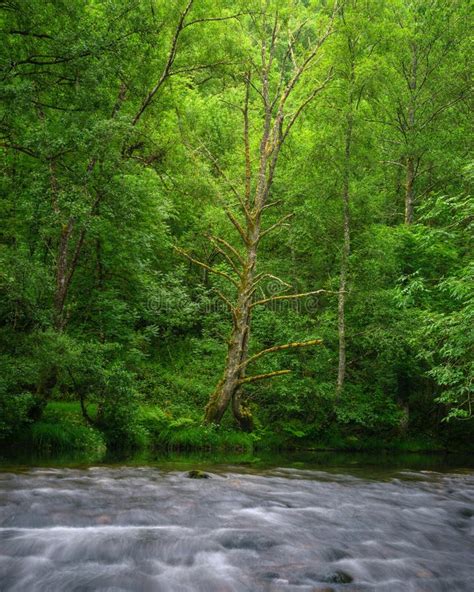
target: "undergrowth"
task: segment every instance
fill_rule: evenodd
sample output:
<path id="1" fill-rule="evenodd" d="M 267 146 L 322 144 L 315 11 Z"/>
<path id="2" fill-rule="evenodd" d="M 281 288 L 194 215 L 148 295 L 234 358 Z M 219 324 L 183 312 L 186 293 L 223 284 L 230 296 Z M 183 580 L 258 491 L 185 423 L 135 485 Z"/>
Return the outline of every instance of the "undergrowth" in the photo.
<path id="1" fill-rule="evenodd" d="M 394 436 L 389 440 L 371 435 L 345 433 L 339 429 L 328 430 L 323 436 L 315 438 L 314 434 L 291 430 L 274 430 L 257 425 L 255 431 L 250 434 L 238 431 L 229 423 L 218 426 L 205 426 L 197 412 L 184 417 L 180 415 L 181 409 L 165 410 L 156 405 L 141 405 L 137 411 L 135 430 L 140 437 L 135 438 L 133 445 L 135 449 L 151 449 L 173 451 L 208 451 L 247 454 L 257 451 L 300 450 L 315 451 L 332 450 L 361 452 L 380 451 L 409 452 L 440 451 L 444 448 L 432 439 L 425 437 Z M 88 424 L 83 418 L 79 402 L 53 401 L 48 404 L 40 421 L 30 423 L 17 440 L 15 444 L 41 452 L 103 452 L 119 447 L 109 437 L 107 430 L 103 431 Z M 97 415 L 97 406 L 88 405 L 88 415 L 95 419 Z"/>

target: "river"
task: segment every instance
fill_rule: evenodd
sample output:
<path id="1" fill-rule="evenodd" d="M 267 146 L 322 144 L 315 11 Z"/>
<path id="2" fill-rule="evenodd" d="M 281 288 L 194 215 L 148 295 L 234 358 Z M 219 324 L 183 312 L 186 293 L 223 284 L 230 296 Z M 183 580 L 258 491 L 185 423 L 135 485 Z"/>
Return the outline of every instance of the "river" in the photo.
<path id="1" fill-rule="evenodd" d="M 410 461 L 372 463 L 352 457 L 332 462 L 314 458 L 223 462 L 210 459 L 135 461 L 107 464 L 37 462 L 0 466 L 0 591 L 5 592 L 86 592 L 91 591 L 184 592 L 335 591 L 446 592 L 474 590 L 474 472 L 470 463 L 453 466 L 425 459 L 410 467 Z M 204 470 L 211 478 L 190 479 L 187 471 L 192 467 Z"/>

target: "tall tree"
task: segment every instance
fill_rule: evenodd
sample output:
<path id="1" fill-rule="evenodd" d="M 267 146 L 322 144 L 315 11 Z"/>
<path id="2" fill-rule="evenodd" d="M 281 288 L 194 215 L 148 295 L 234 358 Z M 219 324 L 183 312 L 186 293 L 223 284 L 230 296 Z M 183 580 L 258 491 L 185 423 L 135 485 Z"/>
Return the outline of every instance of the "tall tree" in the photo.
<path id="1" fill-rule="evenodd" d="M 28 189 L 19 195 L 19 208 L 32 208 L 37 219 L 22 218 L 24 236 L 16 235 L 17 244 L 30 243 L 30 256 L 45 268 L 44 290 L 50 299 L 47 323 L 43 317 L 42 328 L 49 325 L 59 334 L 65 330 L 78 303 L 71 299 L 71 290 L 79 274 L 88 268 L 84 252 L 96 258 L 99 290 L 104 292 L 103 243 L 113 239 L 102 232 L 112 218 L 119 219 L 127 210 L 127 218 L 136 222 L 149 206 L 150 194 L 159 195 L 160 177 L 151 178 L 149 171 L 159 171 L 164 153 L 164 140 L 158 137 L 158 125 L 144 125 L 146 116 L 156 117 L 159 112 L 158 100 L 166 90 L 169 80 L 211 67 L 193 45 L 197 37 L 192 34 L 202 23 L 226 20 L 233 16 L 221 15 L 215 19 L 205 5 L 192 18 L 193 0 L 149 7 L 131 2 L 93 6 L 85 0 L 71 5 L 30 2 L 12 6 L 2 14 L 4 25 L 2 29 L 6 42 L 3 48 L 4 113 L 1 130 L 1 153 L 18 179 L 17 169 L 26 173 L 21 182 Z M 57 368 L 52 362 L 37 385 L 41 397 L 48 395 L 56 383 Z M 159 207 L 155 207 L 152 227 L 159 216 Z M 101 339 L 105 340 L 104 330 L 100 328 Z M 79 292 L 81 308 L 83 294 Z"/>
<path id="2" fill-rule="evenodd" d="M 224 277 L 234 288 L 233 301 L 220 292 L 232 315 L 232 328 L 228 344 L 227 358 L 223 376 L 207 404 L 205 418 L 207 423 L 219 423 L 230 404 L 235 417 L 243 430 L 252 430 L 252 416 L 242 399 L 244 385 L 258 380 L 287 374 L 290 370 L 281 370 L 259 375 L 247 375 L 248 366 L 264 355 L 278 351 L 318 344 L 320 340 L 280 344 L 249 356 L 249 341 L 253 308 L 273 301 L 305 297 L 317 292 L 290 294 L 282 293 L 258 300 L 255 294 L 261 282 L 273 275 L 257 271 L 257 259 L 260 245 L 265 236 L 282 226 L 292 215 L 287 215 L 268 227 L 263 225 L 268 209 L 277 207 L 278 203 L 270 201 L 271 190 L 281 150 L 291 130 L 305 109 L 330 81 L 332 73 L 327 71 L 319 82 L 308 78 L 308 74 L 320 56 L 323 46 L 332 33 L 337 4 L 328 17 L 319 11 L 319 30 L 314 30 L 300 14 L 297 24 L 280 15 L 277 8 L 267 3 L 259 14 L 251 16 L 244 24 L 250 27 L 249 34 L 258 38 L 260 54 L 249 61 L 247 70 L 244 75 L 243 123 L 244 186 L 237 186 L 230 180 L 213 155 L 209 155 L 219 173 L 228 183 L 238 206 L 238 213 L 226 202 L 223 206 L 226 214 L 240 238 L 240 249 L 236 248 L 223 238 L 216 236 L 210 237 L 230 267 L 228 272 L 200 261 L 181 249 L 182 254 L 211 273 Z M 254 93 L 258 96 L 259 108 L 251 100 Z M 254 129 L 262 128 L 253 138 Z M 256 115 L 252 117 L 251 107 L 255 108 Z"/>
<path id="3" fill-rule="evenodd" d="M 343 108 L 344 128 L 344 148 L 342 170 L 343 233 L 343 241 L 340 266 L 339 293 L 338 298 L 338 331 L 339 345 L 338 368 L 336 391 L 336 398 L 338 399 L 343 389 L 346 371 L 346 325 L 345 312 L 348 270 L 350 250 L 350 195 L 351 165 L 355 101 L 356 97 L 355 78 L 355 66 L 357 46 L 357 33 L 347 27 L 344 8 L 341 13 L 341 19 L 345 27 L 342 33 L 343 41 L 347 46 L 345 60 L 341 60 L 344 65 L 341 77 L 344 85 L 345 99 Z"/>
<path id="4" fill-rule="evenodd" d="M 379 95 L 379 106 L 384 114 L 384 121 L 398 146 L 398 154 L 390 161 L 404 170 L 404 222 L 409 225 L 415 221 L 415 206 L 423 194 L 433 189 L 433 177 L 446 178 L 446 171 L 436 170 L 432 157 L 433 149 L 436 145 L 435 139 L 443 123 L 449 121 L 449 115 L 460 108 L 461 103 L 468 98 L 470 83 L 462 73 L 468 49 L 466 43 L 469 36 L 466 27 L 470 21 L 466 2 L 455 0 L 448 4 L 435 0 L 415 0 L 406 3 L 393 2 L 388 4 L 393 24 L 386 24 L 392 27 L 392 53 L 390 59 L 392 72 L 387 72 L 385 83 L 386 92 Z M 421 186 L 423 177 L 429 180 Z"/>
<path id="5" fill-rule="evenodd" d="M 376 74 L 377 62 L 380 57 L 377 53 L 377 37 L 380 33 L 380 26 L 383 21 L 383 15 L 374 16 L 375 4 L 358 0 L 349 0 L 344 4 L 340 14 L 335 54 L 337 85 L 336 95 L 333 100 L 339 114 L 340 124 L 338 128 L 340 138 L 337 144 L 338 150 L 335 156 L 336 168 L 335 174 L 339 182 L 339 188 L 342 204 L 342 244 L 339 268 L 338 319 L 338 367 L 336 387 L 336 400 L 339 400 L 344 385 L 346 373 L 346 305 L 348 288 L 349 266 L 351 250 L 351 214 L 352 186 L 361 174 L 355 168 L 362 169 L 361 162 L 354 162 L 355 143 L 359 140 L 356 136 L 357 128 L 364 129 L 365 139 L 361 144 L 367 143 L 372 132 L 363 126 L 361 110 L 366 110 L 367 103 L 371 100 L 371 96 L 376 79 L 381 77 L 381 73 Z"/>

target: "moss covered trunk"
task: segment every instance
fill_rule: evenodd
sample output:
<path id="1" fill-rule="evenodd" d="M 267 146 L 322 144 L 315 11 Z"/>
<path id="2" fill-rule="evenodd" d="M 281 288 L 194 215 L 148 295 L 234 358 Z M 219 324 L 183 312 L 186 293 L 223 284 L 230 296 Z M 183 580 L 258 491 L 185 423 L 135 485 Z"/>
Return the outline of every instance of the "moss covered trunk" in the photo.
<path id="1" fill-rule="evenodd" d="M 260 232 L 259 215 L 248 232 L 248 246 L 238 291 L 237 303 L 234 310 L 233 319 L 233 326 L 228 344 L 227 358 L 223 376 L 210 398 L 205 411 L 205 423 L 220 423 L 225 412 L 231 403 L 234 416 L 241 428 L 246 431 L 252 431 L 252 419 L 250 411 L 242 401 L 242 381 L 245 377 L 245 363 L 248 353 L 248 346 L 251 324 L 251 314 L 255 272 L 257 257 L 257 248 Z"/>

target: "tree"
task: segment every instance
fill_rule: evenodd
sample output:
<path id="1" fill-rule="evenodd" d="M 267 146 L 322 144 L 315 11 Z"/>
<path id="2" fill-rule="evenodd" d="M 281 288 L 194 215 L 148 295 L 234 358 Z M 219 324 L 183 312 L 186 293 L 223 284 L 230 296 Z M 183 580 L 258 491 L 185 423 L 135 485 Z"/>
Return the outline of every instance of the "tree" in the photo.
<path id="1" fill-rule="evenodd" d="M 106 291 L 107 275 L 104 271 L 104 246 L 113 242 L 117 234 L 105 232 L 113 219 L 125 218 L 137 224 L 147 208 L 151 215 L 144 225 L 128 232 L 155 233 L 162 214 L 158 206 L 150 213 L 150 197 L 162 194 L 159 171 L 163 157 L 163 142 L 157 135 L 158 125 L 148 128 L 143 125 L 146 115 L 157 116 L 159 109 L 156 105 L 170 78 L 184 76 L 190 71 L 207 69 L 211 64 L 200 62 L 200 52 L 193 51 L 193 31 L 204 22 L 215 19 L 191 15 L 193 0 L 170 7 L 162 6 L 156 11 L 127 1 L 122 6 L 106 4 L 87 11 L 90 2 L 80 2 L 70 7 L 32 2 L 14 6 L 5 14 L 4 85 L 6 100 L 1 132 L 1 149 L 10 174 L 12 193 L 20 191 L 19 208 L 34 210 L 36 219 L 23 217 L 13 243 L 17 247 L 30 242 L 30 256 L 44 271 L 43 282 L 50 299 L 47 325 L 51 323 L 57 333 L 65 332 L 73 310 L 83 307 L 81 289 L 78 303 L 70 297 L 76 279 L 84 285 L 84 273 L 89 266 L 84 254 L 97 262 L 92 283 L 95 294 Z M 43 373 L 37 388 L 41 398 L 47 398 L 56 384 L 57 368 L 53 365 Z M 131 253 L 129 247 L 115 263 L 115 273 Z M 102 325 L 98 330 L 102 341 L 107 338 Z M 184 35 L 188 43 L 179 43 Z M 231 19 L 224 14 L 219 20 Z M 152 178 L 150 172 L 159 172 Z"/>
<path id="2" fill-rule="evenodd" d="M 389 142 L 398 146 L 398 153 L 386 162 L 401 168 L 404 172 L 404 222 L 409 225 L 415 221 L 415 207 L 421 196 L 434 189 L 433 183 L 437 176 L 441 179 L 446 178 L 446 170 L 435 170 L 432 154 L 436 145 L 436 137 L 443 128 L 442 121 L 449 122 L 449 115 L 458 110 L 469 94 L 470 82 L 460 73 L 469 50 L 465 45 L 468 36 L 467 29 L 469 18 L 467 4 L 456 0 L 448 5 L 435 1 L 415 0 L 407 3 L 392 2 L 387 5 L 393 22 L 386 25 L 393 27 L 391 66 L 391 72 L 387 72 L 385 85 L 386 91 L 380 95 L 378 102 L 388 133 L 395 136 Z M 423 177 L 428 178 L 423 192 L 421 185 Z"/>
<path id="3" fill-rule="evenodd" d="M 355 78 L 355 66 L 358 41 L 357 32 L 347 27 L 344 9 L 341 13 L 341 19 L 344 26 L 342 34 L 343 42 L 347 47 L 341 60 L 343 65 L 341 77 L 344 87 L 345 100 L 343 107 L 344 129 L 344 147 L 342 167 L 342 191 L 343 213 L 343 242 L 340 266 L 339 292 L 338 299 L 338 328 L 339 348 L 338 371 L 336 389 L 336 398 L 338 399 L 343 389 L 346 371 L 346 327 L 345 312 L 348 268 L 350 251 L 350 191 L 354 114 L 357 89 Z"/>
<path id="4" fill-rule="evenodd" d="M 240 249 L 236 248 L 222 237 L 210 236 L 211 240 L 229 266 L 228 272 L 194 258 L 183 249 L 178 250 L 192 262 L 225 279 L 234 289 L 233 301 L 219 291 L 232 316 L 232 328 L 228 344 L 227 358 L 223 376 L 207 404 L 205 416 L 206 423 L 219 423 L 231 402 L 235 418 L 243 430 L 252 430 L 251 412 L 243 401 L 243 386 L 254 381 L 287 374 L 290 370 L 280 370 L 265 374 L 247 375 L 247 367 L 263 355 L 287 349 L 305 347 L 319 344 L 320 340 L 290 343 L 272 347 L 252 355 L 248 353 L 253 308 L 278 300 L 300 298 L 318 293 L 314 291 L 304 293 L 280 294 L 258 300 L 254 297 L 259 284 L 270 276 L 281 283 L 283 288 L 290 287 L 271 274 L 257 272 L 257 258 L 261 241 L 270 233 L 283 226 L 292 215 L 286 215 L 268 227 L 263 227 L 266 211 L 279 205 L 270 201 L 271 190 L 281 149 L 291 130 L 305 109 L 318 94 L 322 92 L 331 79 L 332 71 L 326 72 L 322 81 L 308 80 L 308 73 L 320 56 L 323 46 L 333 31 L 333 23 L 338 8 L 336 4 L 328 18 L 320 12 L 320 31 L 313 31 L 302 17 L 295 26 L 288 17 L 282 17 L 275 8 L 272 12 L 265 6 L 260 14 L 250 16 L 245 25 L 250 27 L 249 34 L 258 36 L 260 55 L 255 59 L 251 58 L 243 78 L 245 92 L 241 110 L 243 118 L 244 166 L 245 173 L 243 187 L 234 185 L 213 155 L 206 151 L 220 175 L 228 185 L 238 205 L 239 214 L 223 200 L 223 210 L 240 238 Z M 251 119 L 252 94 L 258 95 L 260 105 L 257 114 L 262 129 L 257 138 L 251 137 L 257 124 Z M 301 91 L 304 79 L 307 85 Z"/>
<path id="5" fill-rule="evenodd" d="M 159 67 L 154 83 L 143 83 L 148 87 L 141 99 L 138 90 L 133 88 L 135 74 L 128 66 L 136 46 L 133 39 L 142 33 L 149 44 L 152 35 L 159 33 L 162 26 L 145 14 L 143 24 L 130 18 L 130 12 L 136 8 L 129 2 L 115 14 L 113 7 L 102 7 L 92 20 L 79 4 L 75 8 L 76 14 L 72 18 L 68 10 L 54 12 L 55 30 L 48 29 L 48 35 L 36 30 L 38 26 L 48 27 L 47 22 L 52 16 L 48 7 L 40 11 L 35 5 L 30 12 L 25 5 L 12 11 L 10 36 L 29 39 L 29 43 L 11 44 L 9 57 L 11 65 L 5 76 L 13 93 L 21 79 L 32 81 L 30 95 L 22 99 L 28 103 L 28 129 L 21 120 L 11 118 L 5 126 L 2 147 L 8 151 L 16 151 L 38 160 L 49 192 L 52 217 L 58 228 L 58 236 L 51 240 L 50 248 L 55 248 L 55 286 L 53 298 L 53 324 L 57 331 L 63 330 L 68 320 L 65 309 L 72 281 L 76 272 L 88 231 L 107 195 L 107 186 L 110 182 L 110 166 L 123 168 L 118 152 L 126 159 L 136 158 L 144 145 L 143 136 L 137 143 L 134 131 L 170 76 L 174 75 L 173 66 L 176 59 L 179 39 L 185 27 L 191 25 L 186 20 L 194 3 L 189 0 L 180 14 L 167 40 L 166 58 Z M 32 146 L 33 129 L 43 136 L 39 149 Z M 61 137 L 66 116 L 70 127 L 71 138 Z M 88 93 L 95 80 L 100 80 L 103 87 L 93 88 L 94 104 Z M 80 50 L 79 33 L 84 35 L 82 43 L 88 49 Z M 64 89 L 58 97 L 53 82 Z M 154 155 L 147 155 L 144 163 L 152 164 Z M 89 138 L 83 130 L 91 131 L 97 137 Z M 98 139 L 107 141 L 107 150 L 99 143 Z"/>

